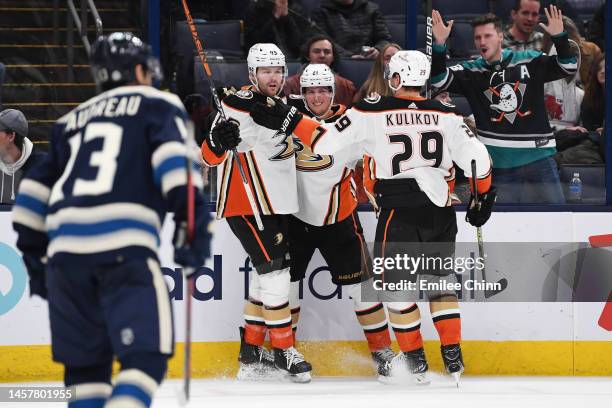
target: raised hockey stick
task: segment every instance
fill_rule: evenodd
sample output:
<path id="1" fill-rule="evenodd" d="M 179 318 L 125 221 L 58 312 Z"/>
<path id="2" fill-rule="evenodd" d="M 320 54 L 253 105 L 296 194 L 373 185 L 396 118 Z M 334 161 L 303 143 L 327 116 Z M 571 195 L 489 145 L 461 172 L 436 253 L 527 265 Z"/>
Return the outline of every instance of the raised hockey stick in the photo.
<path id="1" fill-rule="evenodd" d="M 426 55 L 431 66 L 432 60 L 433 48 L 433 33 L 432 10 L 432 0 L 427 0 L 426 9 L 426 45 L 425 47 Z M 432 94 L 431 89 L 431 75 L 428 79 L 426 85 L 426 98 L 430 99 Z"/>
<path id="2" fill-rule="evenodd" d="M 183 9 L 192 35 L 193 40 L 209 84 L 213 101 L 222 119 L 227 120 L 226 116 L 215 88 L 212 78 L 212 72 L 207 61 L 206 56 L 188 6 L 186 0 L 182 0 Z M 260 214 L 243 167 L 240 161 L 237 150 L 235 148 L 231 150 L 233 158 L 241 176 L 244 188 L 258 228 L 261 232 L 264 229 Z"/>
<path id="3" fill-rule="evenodd" d="M 482 273 L 482 278 L 486 285 L 487 280 L 486 275 L 485 255 L 484 250 L 484 245 L 481 227 L 477 227 L 477 236 L 479 256 L 483 264 Z M 472 160 L 471 164 L 472 178 L 472 187 L 474 195 L 474 204 L 477 209 L 479 209 L 481 205 L 478 195 L 477 179 L 476 166 L 476 161 Z M 506 278 L 501 278 L 497 283 L 499 289 L 493 290 L 485 289 L 484 294 L 485 298 L 487 299 L 501 292 L 506 288 L 508 283 Z"/>

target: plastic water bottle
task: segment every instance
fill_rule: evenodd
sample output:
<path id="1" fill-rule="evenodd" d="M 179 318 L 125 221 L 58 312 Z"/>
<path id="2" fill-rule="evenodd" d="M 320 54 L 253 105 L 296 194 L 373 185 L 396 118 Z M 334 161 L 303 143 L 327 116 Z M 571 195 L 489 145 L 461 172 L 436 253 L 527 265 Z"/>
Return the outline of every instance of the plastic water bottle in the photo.
<path id="1" fill-rule="evenodd" d="M 568 201 L 573 203 L 577 203 L 581 202 L 582 196 L 582 182 L 579 173 L 574 173 L 572 178 L 569 184 L 569 192 Z"/>

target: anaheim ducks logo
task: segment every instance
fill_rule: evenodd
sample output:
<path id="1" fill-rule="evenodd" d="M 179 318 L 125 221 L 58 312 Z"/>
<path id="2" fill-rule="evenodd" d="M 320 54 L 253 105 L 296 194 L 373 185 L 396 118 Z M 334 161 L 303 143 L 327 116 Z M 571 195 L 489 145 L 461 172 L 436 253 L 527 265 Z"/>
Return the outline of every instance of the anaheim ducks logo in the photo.
<path id="1" fill-rule="evenodd" d="M 505 82 L 493 87 L 492 86 L 483 93 L 491 103 L 490 108 L 500 113 L 498 117 L 491 118 L 492 122 L 498 123 L 502 122 L 504 118 L 510 123 L 513 124 L 517 116 L 519 117 L 523 117 L 531 115 L 531 111 L 527 110 L 522 113 L 520 109 L 523 103 L 524 96 L 527 86 L 527 85 L 518 81 L 513 84 Z"/>
<path id="2" fill-rule="evenodd" d="M 310 148 L 310 147 L 303 145 L 299 139 L 294 139 L 296 159 L 296 168 L 298 171 L 311 172 L 322 171 L 332 166 L 334 162 L 333 157 L 328 155 L 324 155 L 314 154 Z"/>
<path id="3" fill-rule="evenodd" d="M 277 161 L 286 160 L 294 156 L 296 150 L 294 144 L 292 137 L 286 137 L 275 146 L 283 149 L 280 152 L 269 159 L 273 161 Z"/>

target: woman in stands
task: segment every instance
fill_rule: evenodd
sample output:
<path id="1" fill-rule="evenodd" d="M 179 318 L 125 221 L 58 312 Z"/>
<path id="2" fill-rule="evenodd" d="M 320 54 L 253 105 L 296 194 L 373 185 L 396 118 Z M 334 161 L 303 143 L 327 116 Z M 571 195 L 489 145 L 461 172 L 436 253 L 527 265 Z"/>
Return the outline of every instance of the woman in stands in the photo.
<path id="1" fill-rule="evenodd" d="M 394 54 L 398 51 L 402 49 L 397 43 L 388 43 L 382 50 L 377 58 L 367 79 L 355 96 L 352 102 L 357 102 L 373 93 L 376 93 L 383 96 L 390 96 L 391 92 L 387 84 L 387 80 L 384 78 L 385 68 Z"/>
<path id="2" fill-rule="evenodd" d="M 603 127 L 605 112 L 605 58 L 603 54 L 593 65 L 590 75 L 585 85 L 585 93 L 581 108 L 581 116 L 584 127 L 588 130 L 596 130 Z"/>

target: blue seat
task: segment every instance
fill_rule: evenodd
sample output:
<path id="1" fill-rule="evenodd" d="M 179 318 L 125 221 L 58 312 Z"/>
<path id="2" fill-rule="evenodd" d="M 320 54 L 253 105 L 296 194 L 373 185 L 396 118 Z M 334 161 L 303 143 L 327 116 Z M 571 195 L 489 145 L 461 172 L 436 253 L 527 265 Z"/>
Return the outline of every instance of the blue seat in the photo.
<path id="1" fill-rule="evenodd" d="M 605 176 L 605 164 L 583 165 L 564 165 L 560 166 L 560 177 L 564 193 L 567 199 L 569 190 L 568 186 L 572 178 L 574 173 L 579 173 L 582 184 L 582 202 L 588 204 L 604 204 L 606 199 Z"/>
<path id="2" fill-rule="evenodd" d="M 373 60 L 340 59 L 337 63 L 336 70 L 338 74 L 352 81 L 358 90 L 360 88 L 367 78 L 372 68 L 373 64 Z"/>
<path id="3" fill-rule="evenodd" d="M 388 21 L 387 24 L 391 37 L 392 41 L 396 43 L 405 49 L 406 47 L 406 27 L 405 22 L 395 21 Z"/>
<path id="4" fill-rule="evenodd" d="M 473 29 L 470 22 L 466 21 L 455 21 L 450 37 L 449 50 L 451 57 L 464 58 L 470 57 L 479 53 L 474 46 L 473 33 Z"/>
<path id="5" fill-rule="evenodd" d="M 377 3 L 383 15 L 387 16 L 396 15 L 406 15 L 406 0 L 397 1 L 399 0 L 371 0 L 372 2 Z"/>
<path id="6" fill-rule="evenodd" d="M 243 54 L 242 47 L 242 22 L 238 20 L 210 21 L 194 20 L 195 25 L 200 39 L 205 50 L 217 50 L 226 58 L 231 57 L 238 58 L 242 58 Z M 175 24 L 174 39 L 174 51 L 181 56 L 194 56 L 196 52 L 189 27 L 186 21 L 180 21 Z"/>
<path id="7" fill-rule="evenodd" d="M 433 0 L 433 8 L 439 11 L 444 16 L 452 14 L 484 14 L 489 12 L 489 0 L 471 0 L 467 1 L 447 0 Z"/>

